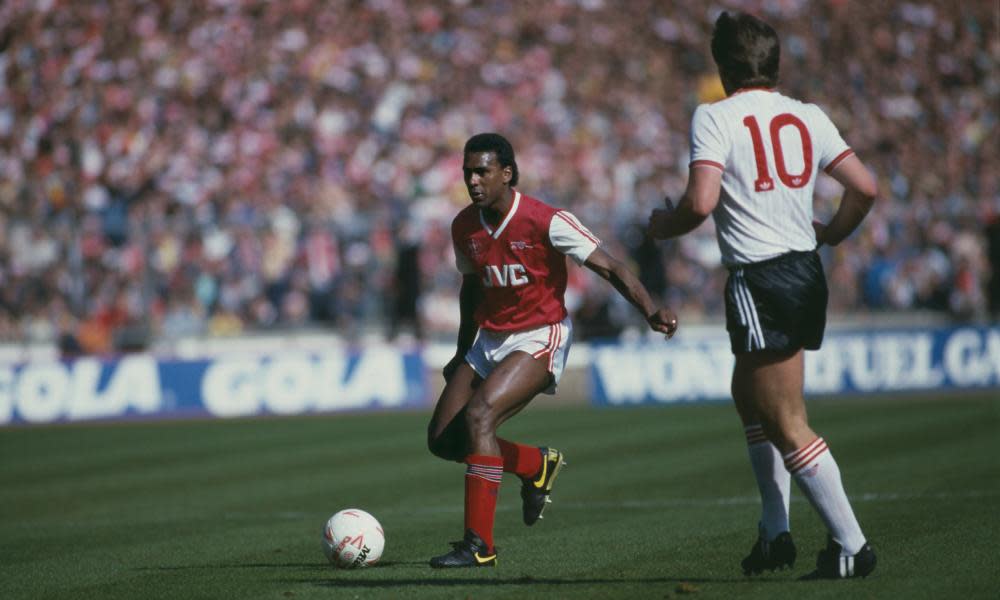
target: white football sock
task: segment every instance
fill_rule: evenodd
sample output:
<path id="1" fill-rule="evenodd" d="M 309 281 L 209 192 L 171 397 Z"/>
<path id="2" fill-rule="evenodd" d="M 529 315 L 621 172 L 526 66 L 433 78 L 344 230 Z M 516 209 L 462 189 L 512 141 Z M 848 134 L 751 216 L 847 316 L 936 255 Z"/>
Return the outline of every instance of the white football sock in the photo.
<path id="1" fill-rule="evenodd" d="M 852 556 L 860 550 L 866 541 L 843 487 L 839 469 L 824 440 L 819 437 L 807 445 L 784 456 L 785 465 L 826 525 L 832 537 L 842 548 L 842 556 Z"/>
<path id="2" fill-rule="evenodd" d="M 790 531 L 789 515 L 790 487 L 791 476 L 785 467 L 780 453 L 774 445 L 768 441 L 760 425 L 752 425 L 745 428 L 750 460 L 760 493 L 762 508 L 760 526 L 767 541 L 772 541 L 782 532 Z"/>

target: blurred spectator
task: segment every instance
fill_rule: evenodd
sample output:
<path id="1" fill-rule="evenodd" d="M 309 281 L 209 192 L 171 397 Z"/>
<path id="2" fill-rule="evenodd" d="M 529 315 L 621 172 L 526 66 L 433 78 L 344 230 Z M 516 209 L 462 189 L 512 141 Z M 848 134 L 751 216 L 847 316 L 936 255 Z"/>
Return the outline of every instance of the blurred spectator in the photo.
<path id="1" fill-rule="evenodd" d="M 403 328 L 408 328 L 418 341 L 423 338 L 423 331 L 418 309 L 421 301 L 421 277 L 419 256 L 421 245 L 416 227 L 411 223 L 403 223 L 395 238 L 395 259 L 394 274 L 391 292 L 390 322 L 388 338 L 393 341 Z"/>
<path id="2" fill-rule="evenodd" d="M 988 260 L 990 264 L 989 283 L 990 295 L 990 311 L 994 318 L 1000 318 L 1000 212 L 992 216 L 988 222 L 986 232 L 988 243 Z"/>
<path id="3" fill-rule="evenodd" d="M 709 223 L 686 243 L 658 248 L 636 243 L 628 229 L 665 195 L 682 192 L 686 172 L 688 123 L 696 103 L 717 99 L 721 92 L 708 55 L 708 33 L 717 9 L 695 1 L 634 0 L 625 11 L 609 0 L 555 0 L 545 3 L 402 0 L 322 1 L 6 0 L 0 8 L 0 340 L 54 342 L 70 334 L 84 352 L 116 352 L 142 342 L 136 323 L 149 324 L 145 337 L 219 334 L 320 322 L 354 336 L 391 310 L 389 328 L 416 317 L 426 334 L 451 336 L 458 317 L 451 298 L 459 287 L 447 228 L 467 198 L 461 181 L 460 146 L 473 132 L 500 130 L 520 148 L 525 190 L 577 212 L 606 241 L 624 238 L 645 280 L 685 317 L 719 316 L 722 280 Z M 737 0 L 726 7 L 760 13 L 783 32 L 782 70 L 824 75 L 790 80 L 788 93 L 823 105 L 854 148 L 877 170 L 883 192 L 871 220 L 842 248 L 824 250 L 835 311 L 929 309 L 977 319 L 999 303 L 995 229 L 988 252 L 980 207 L 1000 201 L 998 129 L 1000 39 L 995 34 L 995 3 L 799 1 Z M 422 236 L 418 250 L 393 237 L 388 226 L 401 205 Z M 817 184 L 817 213 L 829 216 L 840 193 L 825 176 Z M 590 312 L 588 275 L 576 275 L 567 293 Z M 403 287 L 422 292 L 420 304 L 401 303 Z"/>
<path id="4" fill-rule="evenodd" d="M 620 320 L 615 318 L 609 293 L 596 292 L 599 288 L 595 288 L 595 292 L 588 293 L 583 297 L 582 301 L 573 318 L 574 330 L 574 336 L 582 341 L 608 340 L 617 338 L 623 330 Z"/>

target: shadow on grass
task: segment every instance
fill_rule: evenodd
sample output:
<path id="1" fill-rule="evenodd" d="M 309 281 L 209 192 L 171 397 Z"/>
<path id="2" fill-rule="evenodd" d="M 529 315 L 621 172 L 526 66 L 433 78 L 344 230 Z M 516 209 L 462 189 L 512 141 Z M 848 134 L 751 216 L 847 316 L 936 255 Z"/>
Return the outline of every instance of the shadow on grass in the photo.
<path id="1" fill-rule="evenodd" d="M 286 562 L 263 563 L 259 562 L 248 562 L 246 563 L 224 563 L 181 565 L 165 565 L 138 567 L 133 568 L 134 571 L 184 571 L 226 569 L 310 569 L 329 572 L 334 568 L 330 565 L 319 562 L 308 562 L 304 563 Z M 410 566 L 415 565 L 426 566 L 426 561 L 386 561 L 379 563 L 379 567 L 404 566 Z"/>
<path id="2" fill-rule="evenodd" d="M 630 584 L 674 584 L 682 586 L 688 584 L 724 583 L 787 584 L 794 580 L 782 578 L 714 577 L 685 577 L 681 576 L 598 578 L 570 578 L 536 577 L 525 575 L 505 578 L 493 570 L 477 570 L 483 577 L 454 577 L 461 574 L 455 571 L 436 571 L 430 569 L 425 561 L 385 561 L 370 569 L 350 571 L 334 569 L 331 565 L 316 562 L 226 563 L 135 567 L 133 571 L 156 572 L 213 570 L 222 569 L 255 570 L 280 570 L 285 569 L 306 570 L 335 575 L 321 579 L 285 578 L 276 581 L 283 583 L 303 584 L 327 588 L 385 589 L 411 586 L 446 587 L 478 585 L 496 586 L 548 585 L 563 586 Z M 408 577 L 395 577 L 386 571 L 394 567 L 417 567 L 433 575 L 414 577 L 411 570 Z M 379 577 L 367 575 L 377 569 Z"/>
<path id="3" fill-rule="evenodd" d="M 550 578 L 526 576 L 514 577 L 508 579 L 487 577 L 481 578 L 461 578 L 439 577 L 384 579 L 364 578 L 345 576 L 322 581 L 308 580 L 285 580 L 286 583 L 310 584 L 319 587 L 354 588 L 390 588 L 412 586 L 440 587 L 485 585 L 494 586 L 548 585 L 561 586 L 576 586 L 626 584 L 674 584 L 681 585 L 713 583 L 740 583 L 744 582 L 786 584 L 790 581 L 786 579 L 779 580 L 736 578 L 668 577 L 579 578 Z"/>

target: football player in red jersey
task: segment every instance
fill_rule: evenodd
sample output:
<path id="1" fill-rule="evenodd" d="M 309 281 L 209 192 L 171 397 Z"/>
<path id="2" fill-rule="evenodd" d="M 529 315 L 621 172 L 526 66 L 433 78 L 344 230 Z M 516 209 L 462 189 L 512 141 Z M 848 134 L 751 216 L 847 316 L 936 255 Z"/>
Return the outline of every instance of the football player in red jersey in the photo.
<path id="1" fill-rule="evenodd" d="M 692 117 L 689 179 L 687 189 L 676 209 L 658 209 L 650 216 L 649 233 L 656 238 L 673 238 L 694 230 L 712 213 L 723 262 L 730 272 L 725 291 L 727 326 L 735 359 L 731 390 L 745 432 L 750 458 L 763 503 L 757 541 L 741 565 L 747 575 L 794 565 L 797 554 L 789 528 L 790 481 L 793 477 L 827 526 L 829 534 L 826 548 L 819 552 L 813 576 L 828 578 L 865 577 L 875 569 L 876 557 L 859 524 L 844 489 L 839 468 L 825 442 L 809 425 L 803 394 L 804 350 L 818 350 L 825 331 L 828 290 L 817 247 L 822 244 L 836 245 L 857 228 L 873 205 L 877 192 L 877 182 L 820 107 L 785 96 L 776 89 L 781 45 L 774 29 L 753 15 L 722 12 L 715 23 L 711 48 L 727 97 L 719 102 L 699 106 Z M 839 209 L 828 224 L 813 222 L 813 190 L 820 169 L 828 173 L 846 188 Z"/>
<path id="2" fill-rule="evenodd" d="M 497 428 L 527 405 L 538 393 L 553 393 L 564 368 L 572 336 L 572 326 L 564 301 L 568 255 L 609 282 L 643 314 L 652 329 L 669 337 L 677 330 L 677 317 L 671 310 L 655 306 L 646 289 L 624 264 L 602 251 L 599 240 L 570 213 L 517 192 L 518 169 L 510 142 L 495 132 L 470 137 L 464 148 L 463 174 L 471 202 L 455 219 L 451 227 L 457 265 L 463 277 L 460 295 L 461 316 L 456 354 L 443 370 L 447 383 L 439 399 L 428 429 L 428 447 L 437 457 L 465 463 L 465 537 L 450 552 L 429 561 L 434 568 L 494 566 L 493 521 L 502 473 L 514 473 L 522 479 L 523 520 L 530 526 L 540 519 L 555 479 L 564 462 L 558 449 L 517 444 L 497 437 Z"/>

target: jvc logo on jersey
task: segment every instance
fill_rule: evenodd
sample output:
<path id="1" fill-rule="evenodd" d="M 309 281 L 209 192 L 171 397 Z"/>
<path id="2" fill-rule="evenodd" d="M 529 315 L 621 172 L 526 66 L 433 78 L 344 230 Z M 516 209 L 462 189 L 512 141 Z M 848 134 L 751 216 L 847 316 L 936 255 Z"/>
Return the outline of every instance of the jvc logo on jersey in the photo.
<path id="1" fill-rule="evenodd" d="M 506 264 L 501 266 L 491 265 L 485 265 L 484 272 L 483 283 L 485 287 L 515 287 L 528 284 L 529 280 L 526 275 L 526 268 L 520 264 Z"/>

